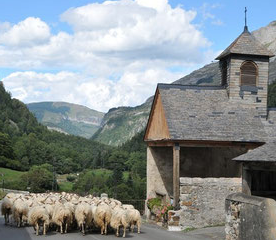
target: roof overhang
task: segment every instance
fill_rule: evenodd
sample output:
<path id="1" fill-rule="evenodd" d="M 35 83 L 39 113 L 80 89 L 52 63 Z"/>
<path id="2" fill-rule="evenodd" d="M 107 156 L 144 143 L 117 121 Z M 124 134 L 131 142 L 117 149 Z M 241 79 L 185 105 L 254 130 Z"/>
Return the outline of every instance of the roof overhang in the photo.
<path id="1" fill-rule="evenodd" d="M 254 149 L 257 147 L 261 146 L 265 143 L 263 142 L 249 142 L 229 141 L 220 141 L 200 140 L 188 140 L 168 139 L 164 139 L 160 140 L 147 140 L 145 141 L 147 145 L 147 146 L 154 147 L 168 147 L 173 146 L 177 143 L 181 147 L 242 147 L 250 149 Z"/>

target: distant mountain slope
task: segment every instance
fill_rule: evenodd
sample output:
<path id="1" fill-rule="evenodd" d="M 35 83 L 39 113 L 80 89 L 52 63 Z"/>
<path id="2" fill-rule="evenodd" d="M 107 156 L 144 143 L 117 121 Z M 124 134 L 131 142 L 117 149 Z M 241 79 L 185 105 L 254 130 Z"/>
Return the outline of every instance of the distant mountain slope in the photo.
<path id="1" fill-rule="evenodd" d="M 152 99 L 151 97 L 146 103 L 134 108 L 123 107 L 112 109 L 106 114 L 102 123 L 101 127 L 93 137 L 97 141 L 107 144 L 114 145 L 119 145 L 123 143 L 140 131 L 138 130 L 145 128 L 150 110 Z M 188 75 L 173 82 L 173 84 L 192 85 L 219 85 L 221 76 L 218 62 L 214 62 L 194 71 Z M 252 33 L 261 43 L 265 45 L 274 53 L 276 53 L 276 20 L 268 25 L 253 32 Z M 269 83 L 275 81 L 276 77 L 276 60 L 273 58 L 269 66 Z M 135 115 L 136 109 L 139 109 L 139 115 Z"/>
<path id="2" fill-rule="evenodd" d="M 194 71 L 188 75 L 187 75 L 180 79 L 173 82 L 173 84 L 190 85 L 219 85 L 220 83 L 220 75 L 219 64 L 218 62 L 214 62 L 214 63 L 209 64 L 199 69 Z"/>
<path id="3" fill-rule="evenodd" d="M 117 146 L 122 144 L 136 135 L 137 133 L 142 131 L 145 127 L 147 122 L 150 110 L 151 105 L 153 98 L 151 97 L 143 104 L 139 106 L 135 107 L 122 107 L 110 109 L 108 113 L 104 117 L 101 128 L 93 135 L 92 139 L 105 144 L 113 145 Z"/>
<path id="4" fill-rule="evenodd" d="M 80 105 L 63 102 L 41 102 L 37 103 L 33 103 L 27 104 L 29 109 L 37 118 L 39 122 L 46 126 L 50 129 L 73 135 L 80 136 L 87 138 L 90 138 L 99 128 L 104 115 L 104 113 L 96 111 Z"/>

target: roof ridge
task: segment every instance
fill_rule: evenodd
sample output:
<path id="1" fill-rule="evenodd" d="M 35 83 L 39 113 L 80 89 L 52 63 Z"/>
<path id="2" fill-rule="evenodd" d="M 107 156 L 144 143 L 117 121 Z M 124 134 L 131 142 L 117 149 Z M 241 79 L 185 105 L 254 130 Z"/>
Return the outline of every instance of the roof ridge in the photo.
<path id="1" fill-rule="evenodd" d="M 226 87 L 225 86 L 217 85 L 190 85 L 174 84 L 158 83 L 157 86 L 157 88 L 167 89 L 170 88 L 189 89 L 198 89 L 215 90 L 219 90 L 226 89 Z"/>

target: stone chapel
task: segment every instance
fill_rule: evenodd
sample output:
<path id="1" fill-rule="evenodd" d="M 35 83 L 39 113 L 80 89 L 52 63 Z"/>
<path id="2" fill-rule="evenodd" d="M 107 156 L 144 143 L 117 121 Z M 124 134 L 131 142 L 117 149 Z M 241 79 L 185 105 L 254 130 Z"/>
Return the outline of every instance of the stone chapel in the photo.
<path id="1" fill-rule="evenodd" d="M 219 61 L 221 73 L 221 84 L 217 86 L 202 86 L 167 84 L 158 84 L 156 90 L 144 139 L 147 145 L 147 198 L 158 197 L 165 202 L 172 202 L 175 209 L 174 216 L 169 227 L 181 230 L 187 227 L 200 227 L 221 224 L 225 221 L 224 206 L 226 196 L 233 192 L 240 192 L 244 190 L 242 177 L 244 173 L 241 162 L 231 160 L 260 147 L 266 143 L 275 142 L 276 135 L 270 133 L 276 131 L 276 111 L 267 108 L 268 73 L 269 59 L 275 56 L 253 37 L 246 26 L 240 36 L 215 59 Z"/>

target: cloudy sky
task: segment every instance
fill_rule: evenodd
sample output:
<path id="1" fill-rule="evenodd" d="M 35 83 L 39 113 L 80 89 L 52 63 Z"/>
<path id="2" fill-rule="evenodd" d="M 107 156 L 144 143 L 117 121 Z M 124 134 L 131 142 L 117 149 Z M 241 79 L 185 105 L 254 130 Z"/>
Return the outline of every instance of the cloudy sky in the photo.
<path id="1" fill-rule="evenodd" d="M 248 24 L 250 30 L 254 30 L 276 19 L 274 11 L 276 7 L 276 1 L 269 0 L 262 2 L 249 0 L 239 1 L 227 0 L 222 1 L 181 0 L 124 0 L 110 1 L 66 0 L 26 0 L 22 1 L 14 0 L 4 1 L 0 0 L 0 78 L 9 92 L 15 97 L 26 103 L 44 101 L 63 101 L 85 105 L 93 109 L 106 112 L 110 108 L 120 106 L 135 106 L 143 103 L 149 96 L 153 95 L 158 82 L 169 83 L 210 62 L 238 36 L 243 29 L 244 21 L 244 6 L 248 7 Z"/>

